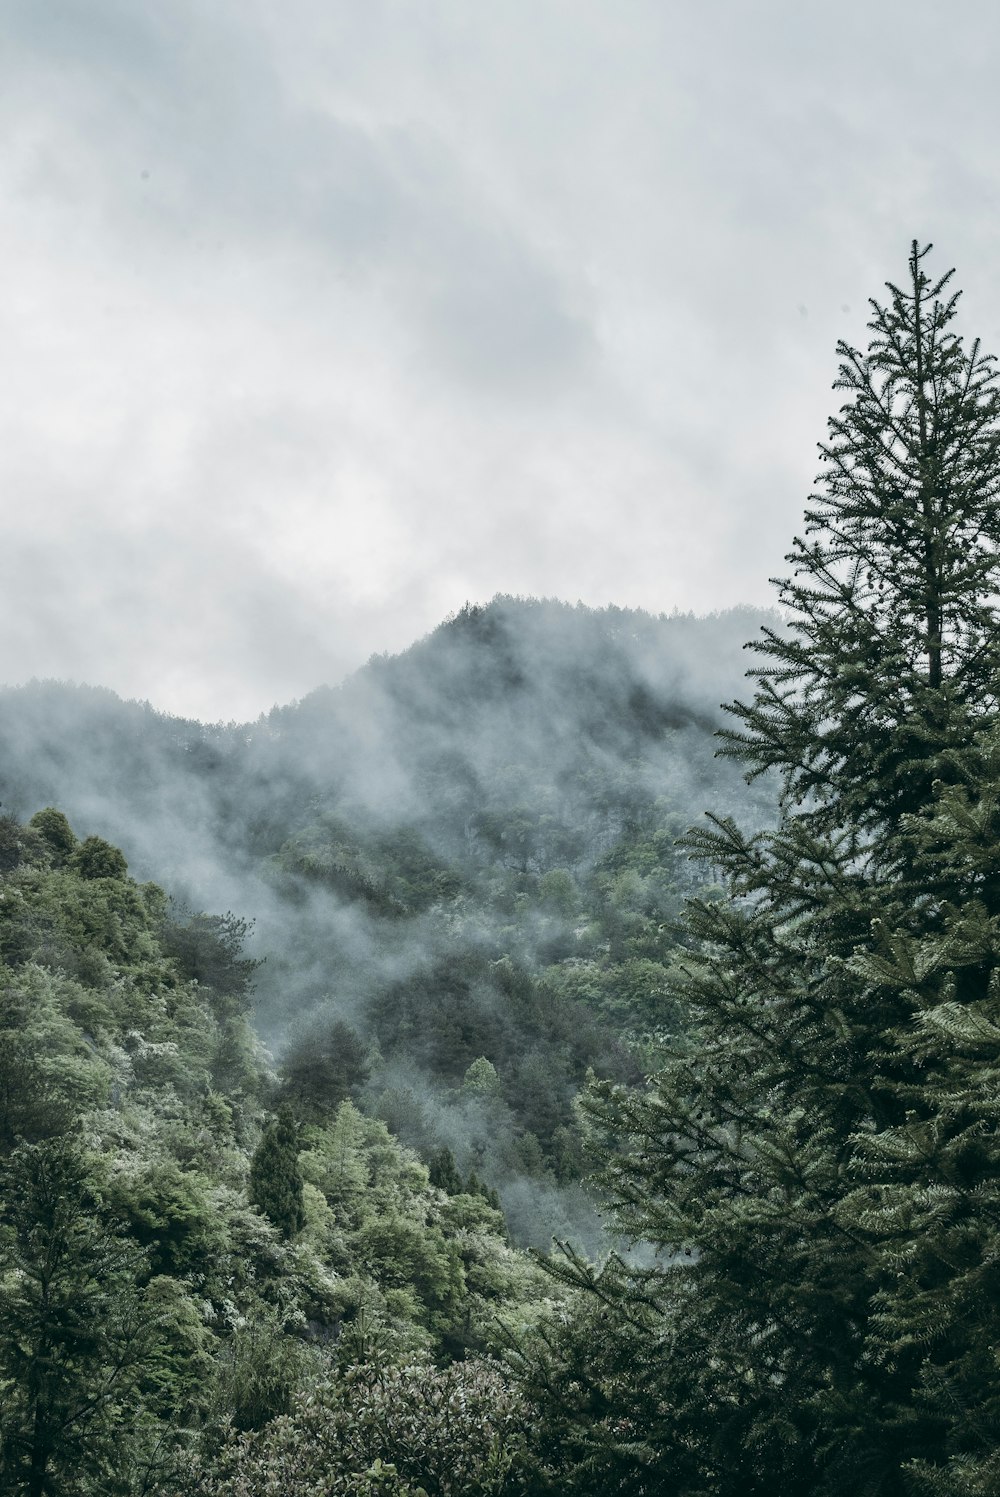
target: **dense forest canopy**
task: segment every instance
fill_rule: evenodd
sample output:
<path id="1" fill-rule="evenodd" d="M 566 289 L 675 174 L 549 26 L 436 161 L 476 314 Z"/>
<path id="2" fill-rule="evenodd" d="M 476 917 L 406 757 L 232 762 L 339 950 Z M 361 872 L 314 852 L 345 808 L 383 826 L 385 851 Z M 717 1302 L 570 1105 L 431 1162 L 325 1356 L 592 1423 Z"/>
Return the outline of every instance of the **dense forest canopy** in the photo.
<path id="1" fill-rule="evenodd" d="M 247 1021 L 249 967 L 224 920 L 178 929 L 160 888 L 131 880 L 122 852 L 95 835 L 79 841 L 63 813 L 47 807 L 26 823 L 0 818 L 0 1149 L 3 1155 L 0 1206 L 0 1469 L 4 1491 L 43 1494 L 195 1490 L 231 1438 L 268 1426 L 305 1386 L 328 1387 L 330 1415 L 354 1457 L 368 1465 L 387 1454 L 384 1378 L 394 1380 L 395 1441 L 405 1455 L 408 1420 L 439 1420 L 441 1404 L 460 1397 L 469 1415 L 436 1431 L 433 1459 L 452 1472 L 439 1490 L 461 1491 L 462 1473 L 503 1456 L 497 1472 L 527 1470 L 526 1405 L 494 1360 L 504 1337 L 533 1322 L 555 1301 L 544 1273 L 510 1246 L 495 1194 L 442 1159 L 436 1175 L 341 1093 L 315 1097 L 307 1118 L 296 1113 Z"/>
<path id="2" fill-rule="evenodd" d="M 597 1251 L 602 1240 L 591 1202 L 581 1190 L 582 1134 L 576 1099 L 588 1072 L 636 1081 L 648 1068 L 652 1037 L 677 1023 L 666 985 L 692 869 L 673 841 L 707 806 L 734 809 L 753 825 L 773 815 L 773 788 L 749 794 L 738 773 L 714 758 L 720 699 L 737 691 L 746 665 L 740 646 L 760 623 L 748 609 L 699 620 L 499 598 L 486 608 L 467 608 L 399 658 L 376 658 L 353 678 L 249 725 L 205 729 L 96 690 L 45 684 L 0 693 L 0 800 L 25 818 L 50 803 L 123 845 L 131 865 L 171 889 L 179 918 L 170 940 L 194 962 L 200 926 L 180 911 L 237 911 L 254 955 L 267 958 L 255 974 L 254 1017 L 300 1107 L 333 1088 L 380 1116 L 428 1162 L 443 1149 L 501 1193 L 514 1239 L 547 1248 L 554 1231 Z M 499 1085 L 490 1095 L 465 1084 L 466 1071 L 482 1058 L 496 1069 Z"/>
<path id="3" fill-rule="evenodd" d="M 831 420 L 816 491 L 742 690 L 733 634 L 754 632 L 745 613 L 700 622 L 503 599 L 464 611 L 410 651 L 251 726 L 202 729 L 92 691 L 38 685 L 0 697 L 4 814 L 0 822 L 0 1467 L 7 1490 L 35 1496 L 194 1492 L 210 1497 L 557 1493 L 630 1496 L 989 1497 L 1000 1489 L 1000 1071 L 1000 617 L 1000 375 L 954 328 L 958 299 L 915 241 L 905 281 L 872 307 L 867 350 L 838 345 L 841 409 Z"/>

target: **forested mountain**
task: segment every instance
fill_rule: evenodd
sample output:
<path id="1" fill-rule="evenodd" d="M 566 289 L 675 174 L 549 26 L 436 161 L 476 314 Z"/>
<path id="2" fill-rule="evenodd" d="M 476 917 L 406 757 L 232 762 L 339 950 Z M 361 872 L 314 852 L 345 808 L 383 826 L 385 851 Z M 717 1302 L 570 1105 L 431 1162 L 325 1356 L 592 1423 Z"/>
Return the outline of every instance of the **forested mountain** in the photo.
<path id="1" fill-rule="evenodd" d="M 335 1497 L 773 1497 L 994 1497 L 1000 1489 L 1000 508 L 1000 371 L 952 328 L 957 302 L 914 241 L 905 285 L 873 305 L 868 351 L 841 344 L 837 387 L 848 395 L 821 449 L 823 468 L 745 694 L 720 741 L 693 660 L 747 619 L 665 620 L 508 601 L 465 611 L 411 651 L 248 728 L 201 729 L 95 692 L 36 686 L 3 697 L 4 792 L 18 812 L 0 821 L 0 1478 L 19 1497 Z M 586 1244 L 583 1175 L 591 1168 L 618 1238 Z M 516 1245 L 560 1216 L 576 1239 L 548 1257 Z M 128 873 L 160 853 L 188 907 Z M 207 891 L 239 894 L 238 914 L 205 913 Z M 249 1020 L 254 984 L 276 1065 Z M 678 847 L 674 837 L 701 804 L 711 816 Z M 125 854 L 104 835 L 115 819 L 132 830 Z M 245 914 L 259 917 L 259 946 L 247 953 Z"/>
<path id="2" fill-rule="evenodd" d="M 603 1246 L 584 1178 L 587 1127 L 578 1098 L 588 1074 L 636 1082 L 679 1016 L 667 993 L 683 895 L 694 886 L 674 840 L 703 805 L 739 806 L 752 823 L 772 814 L 769 791 L 754 797 L 713 758 L 718 699 L 737 690 L 744 663 L 738 647 L 757 622 L 743 611 L 703 622 L 503 599 L 461 614 L 409 651 L 252 725 L 204 728 L 91 689 L 40 683 L 0 695 L 0 996 L 4 1223 L 0 1254 L 3 1473 L 12 1491 L 228 1490 L 246 1468 L 303 1485 L 321 1470 L 331 1492 L 526 1492 L 549 1490 L 560 1462 L 533 1438 L 531 1408 L 492 1357 L 565 1310 L 566 1293 L 510 1243 L 568 1233 L 595 1252 Z M 308 1386 L 315 1399 L 301 1424 L 292 1395 Z M 176 898 L 128 873 L 165 878 Z"/>
<path id="3" fill-rule="evenodd" d="M 738 694 L 747 662 L 740 648 L 760 627 L 748 609 L 699 620 L 499 598 L 486 608 L 467 608 L 400 657 L 375 659 L 349 680 L 250 724 L 210 727 L 172 719 L 103 691 L 45 683 L 0 693 L 0 800 L 23 817 L 51 803 L 124 846 L 132 865 L 176 896 L 178 929 L 203 910 L 230 910 L 253 925 L 252 952 L 265 959 L 256 976 L 255 1018 L 299 1107 L 348 1093 L 430 1160 L 445 1150 L 500 1191 L 516 1239 L 547 1246 L 553 1230 L 598 1246 L 590 1202 L 580 1191 L 582 1133 L 575 1099 L 587 1072 L 636 1081 L 648 1067 L 651 1042 L 678 1022 L 667 988 L 683 898 L 693 887 L 690 867 L 674 840 L 710 806 L 756 826 L 774 813 L 769 786 L 750 795 L 739 774 L 714 758 L 720 701 Z"/>
<path id="4" fill-rule="evenodd" d="M 420 1461 L 445 1473 L 440 1492 L 529 1490 L 527 1472 L 545 1473 L 528 1450 L 526 1406 L 493 1360 L 441 1372 L 470 1354 L 498 1350 L 503 1317 L 510 1331 L 536 1320 L 554 1291 L 546 1276 L 507 1243 L 502 1215 L 486 1190 L 439 1168 L 440 1183 L 376 1121 L 335 1095 L 296 1118 L 246 1018 L 254 963 L 241 957 L 224 921 L 177 928 L 161 889 L 131 880 L 123 853 L 95 834 L 78 841 L 64 814 L 48 807 L 24 826 L 5 814 L 0 825 L 0 1487 L 11 1494 L 163 1492 L 195 1491 L 225 1453 L 227 1437 L 256 1430 L 290 1409 L 295 1391 L 326 1383 L 324 1402 L 348 1475 L 398 1448 L 405 1471 L 410 1421 L 427 1423 Z M 399 1491 L 388 1474 L 365 1491 Z"/>

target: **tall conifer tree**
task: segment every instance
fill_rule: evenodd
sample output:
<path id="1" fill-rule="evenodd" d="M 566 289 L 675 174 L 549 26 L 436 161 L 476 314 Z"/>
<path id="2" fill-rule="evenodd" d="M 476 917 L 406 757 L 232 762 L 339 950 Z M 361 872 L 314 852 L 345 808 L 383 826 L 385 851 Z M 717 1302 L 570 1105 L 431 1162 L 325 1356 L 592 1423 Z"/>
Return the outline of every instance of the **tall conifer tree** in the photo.
<path id="1" fill-rule="evenodd" d="M 536 1360 L 535 1373 L 590 1479 L 606 1492 L 704 1494 L 983 1494 L 1000 1490 L 995 1448 L 1000 1421 L 1000 1064 L 1000 618 L 1000 397 L 992 361 L 955 335 L 951 272 L 932 282 L 914 241 L 906 284 L 873 303 L 867 353 L 841 343 L 838 387 L 849 395 L 821 448 L 823 469 L 780 591 L 790 629 L 765 631 L 753 702 L 738 705 L 723 751 L 781 779 L 784 807 L 776 830 L 748 836 L 723 818 L 689 844 L 725 872 L 732 899 L 691 905 L 689 926 L 698 943 L 681 996 L 691 1018 L 687 1037 L 640 1095 L 605 1087 L 595 1108 L 622 1141 L 604 1173 L 621 1227 L 660 1250 L 654 1267 L 632 1272 L 616 1260 L 599 1276 L 571 1257 L 562 1272 L 594 1291 L 594 1320 L 562 1366 Z"/>
<path id="2" fill-rule="evenodd" d="M 126 1492 L 156 1437 L 142 1387 L 151 1352 L 152 1328 L 143 1314 L 138 1279 L 147 1265 L 138 1249 L 102 1221 L 94 1196 L 95 1164 L 78 1145 L 63 1138 L 19 1147 L 3 1161 L 0 1176 L 0 1490 L 22 1497 L 50 1497 L 81 1491 Z M 120 1439 L 127 1423 L 131 1439 Z"/>
<path id="3" fill-rule="evenodd" d="M 289 1108 L 283 1105 L 265 1126 L 259 1143 L 251 1160 L 249 1182 L 249 1199 L 288 1239 L 300 1231 L 304 1223 L 303 1179 L 298 1161 L 299 1145 L 295 1120 Z"/>

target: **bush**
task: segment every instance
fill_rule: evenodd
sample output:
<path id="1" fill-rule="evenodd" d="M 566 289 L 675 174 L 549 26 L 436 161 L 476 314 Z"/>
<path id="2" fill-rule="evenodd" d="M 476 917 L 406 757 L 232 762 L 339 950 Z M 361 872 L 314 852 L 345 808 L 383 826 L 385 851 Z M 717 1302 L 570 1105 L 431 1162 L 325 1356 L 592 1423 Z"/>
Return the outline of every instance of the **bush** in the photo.
<path id="1" fill-rule="evenodd" d="M 273 1493 L 309 1493 L 311 1497 L 368 1497 L 375 1492 L 390 1497 L 515 1497 L 550 1491 L 550 1473 L 531 1446 L 531 1412 L 495 1363 L 470 1362 L 446 1368 L 354 1366 L 300 1401 L 292 1415 L 277 1419 L 256 1435 L 232 1437 L 214 1462 L 194 1473 L 191 1490 L 203 1497 L 261 1497 Z"/>

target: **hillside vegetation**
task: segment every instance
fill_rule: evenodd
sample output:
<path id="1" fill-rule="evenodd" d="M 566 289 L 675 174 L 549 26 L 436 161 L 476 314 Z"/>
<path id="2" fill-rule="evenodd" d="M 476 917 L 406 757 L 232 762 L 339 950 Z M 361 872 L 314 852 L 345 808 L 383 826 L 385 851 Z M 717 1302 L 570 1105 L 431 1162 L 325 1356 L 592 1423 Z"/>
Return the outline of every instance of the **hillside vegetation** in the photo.
<path id="1" fill-rule="evenodd" d="M 953 331 L 957 300 L 914 241 L 905 284 L 873 303 L 868 351 L 839 344 L 841 407 L 821 448 L 822 470 L 753 668 L 720 739 L 703 691 L 738 616 L 700 623 L 503 600 L 464 612 L 418 645 L 249 728 L 198 729 L 102 694 L 42 686 L 4 695 L 0 728 L 11 813 L 0 822 L 0 1477 L 16 1497 L 516 1497 L 997 1497 L 1000 1465 L 1000 370 Z M 130 877 L 159 856 L 177 897 Z"/>
<path id="2" fill-rule="evenodd" d="M 329 1385 L 337 1424 L 353 1459 L 377 1460 L 387 1417 L 403 1450 L 406 1419 L 428 1420 L 426 1459 L 454 1470 L 443 1491 L 500 1490 L 506 1472 L 527 1469 L 524 1403 L 492 1360 L 504 1333 L 534 1321 L 554 1291 L 549 1280 L 510 1244 L 494 1197 L 451 1169 L 437 1186 L 417 1157 L 348 1100 L 313 1101 L 308 1120 L 293 1116 L 247 1018 L 253 963 L 241 957 L 227 921 L 208 918 L 178 929 L 160 888 L 131 880 L 123 854 L 96 835 L 78 841 L 63 814 L 49 807 L 23 825 L 0 818 L 0 1389 L 0 1466 L 4 1491 L 107 1493 L 191 1489 L 226 1442 L 290 1412 L 296 1391 Z M 373 1424 L 384 1372 L 396 1388 L 391 1409 Z M 435 1431 L 433 1420 L 459 1395 L 466 1413 Z M 476 1352 L 487 1360 L 438 1373 Z"/>
<path id="3" fill-rule="evenodd" d="M 249 726 L 203 728 L 91 689 L 42 684 L 0 694 L 0 798 L 24 817 L 52 802 L 125 846 L 130 862 L 172 889 L 178 931 L 202 910 L 238 910 L 237 930 L 265 960 L 255 977 L 256 1030 L 272 1048 L 297 1115 L 348 1095 L 433 1164 L 447 1156 L 500 1192 L 514 1239 L 547 1247 L 554 1231 L 599 1248 L 601 1231 L 579 1182 L 585 1167 L 577 1095 L 588 1074 L 635 1082 L 650 1067 L 657 1038 L 679 1026 L 668 978 L 680 943 L 682 899 L 704 878 L 674 842 L 708 807 L 737 811 L 753 826 L 773 815 L 773 791 L 748 792 L 739 775 L 714 758 L 722 697 L 737 693 L 747 661 L 740 648 L 758 622 L 746 609 L 703 621 L 499 598 L 487 608 L 468 608 L 399 658 L 377 658 L 339 688 L 322 690 Z"/>

